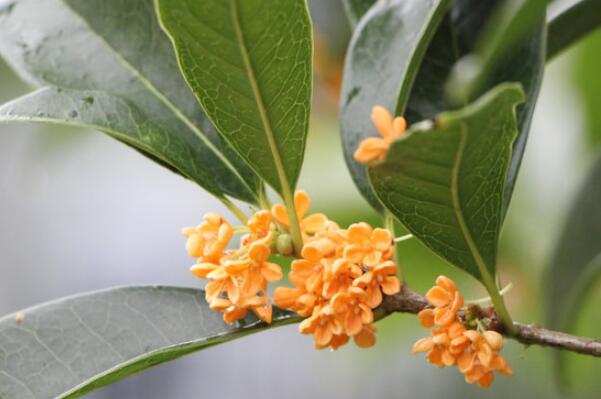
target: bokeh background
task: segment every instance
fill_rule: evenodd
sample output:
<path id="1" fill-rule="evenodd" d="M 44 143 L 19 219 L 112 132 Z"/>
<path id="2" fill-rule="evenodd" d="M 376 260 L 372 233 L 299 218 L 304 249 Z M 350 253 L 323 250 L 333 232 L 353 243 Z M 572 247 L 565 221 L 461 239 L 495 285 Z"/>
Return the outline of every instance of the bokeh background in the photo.
<path id="1" fill-rule="evenodd" d="M 103 134 L 46 125 L 0 125 L 0 315 L 63 296 L 119 285 L 146 284 L 197 286 L 201 284 L 187 271 L 191 261 L 185 253 L 180 227 L 197 224 L 206 210 L 227 213 L 220 203 L 191 183 L 163 169 Z M 499 377 L 488 391 L 466 384 L 455 369 L 438 370 L 410 352 L 413 342 L 425 334 L 413 316 L 395 315 L 378 323 L 378 344 L 370 350 L 360 350 L 351 345 L 334 352 L 313 350 L 311 337 L 298 334 L 295 326 L 284 327 L 248 337 L 203 351 L 148 371 L 88 395 L 92 398 L 333 398 L 480 398 L 599 397 L 601 362 L 582 358 L 571 363 L 574 390 L 562 395 L 554 385 L 552 351 L 509 342 L 506 351 L 516 375 L 510 378 Z M 596 33 L 548 64 L 521 173 L 503 234 L 499 267 L 503 281 L 515 285 L 506 300 L 516 319 L 526 322 L 545 321 L 544 274 L 569 206 L 601 142 L 601 32 Z M 314 0 L 310 2 L 316 30 L 316 82 L 314 110 L 301 187 L 313 195 L 313 210 L 325 212 L 343 225 L 362 220 L 380 223 L 354 187 L 344 164 L 339 137 L 337 99 L 344 55 L 350 32 L 339 0 Z M 484 295 L 476 282 L 438 259 L 418 243 L 409 241 L 400 246 L 400 255 L 410 286 L 424 292 L 442 272 L 455 277 L 469 299 Z M 0 101 L 5 102 L 30 90 L 0 60 Z M 575 331 L 594 336 L 601 335 L 600 295 L 594 295 Z"/>

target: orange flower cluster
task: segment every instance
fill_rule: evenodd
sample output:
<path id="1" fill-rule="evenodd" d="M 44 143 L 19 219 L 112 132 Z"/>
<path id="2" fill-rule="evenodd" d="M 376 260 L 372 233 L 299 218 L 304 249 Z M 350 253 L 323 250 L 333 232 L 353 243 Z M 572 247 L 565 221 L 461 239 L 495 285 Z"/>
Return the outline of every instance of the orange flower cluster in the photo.
<path id="1" fill-rule="evenodd" d="M 454 282 L 446 276 L 439 276 L 436 281 L 436 285 L 425 295 L 434 308 L 422 310 L 417 317 L 424 328 L 434 328 L 429 336 L 416 342 L 413 348 L 413 352 L 427 352 L 427 360 L 438 367 L 451 366 L 456 365 L 458 369 L 464 376 L 467 383 L 477 383 L 482 387 L 487 387 L 494 381 L 494 371 L 508 376 L 513 373 L 505 358 L 499 355 L 503 345 L 503 337 L 495 331 L 479 331 L 466 328 L 458 318 L 458 312 L 463 306 L 463 297 L 458 291 Z"/>
<path id="2" fill-rule="evenodd" d="M 372 310 L 382 302 L 382 293 L 390 295 L 400 292 L 400 283 L 396 275 L 396 266 L 392 260 L 393 248 L 393 238 L 388 230 L 378 228 L 374 229 L 365 223 L 352 224 L 348 229 L 342 229 L 333 221 L 323 220 L 318 229 L 317 224 L 309 223 L 315 216 L 302 219 L 307 208 L 298 208 L 304 235 L 304 245 L 301 252 L 301 259 L 293 260 L 289 279 L 296 287 L 280 287 L 275 290 L 274 301 L 277 306 L 295 311 L 300 315 L 307 317 L 298 327 L 301 333 L 314 335 L 316 349 L 322 349 L 328 347 L 335 349 L 347 343 L 352 336 L 359 347 L 371 347 L 375 342 Z M 274 208 L 274 216 L 281 221 L 287 220 L 281 208 Z"/>
<path id="3" fill-rule="evenodd" d="M 267 298 L 267 283 L 282 279 L 282 269 L 277 265 L 267 261 L 271 253 L 270 247 L 274 235 L 270 211 L 259 211 L 249 221 L 247 225 L 249 233 L 241 238 L 241 245 L 240 249 L 226 250 L 234 234 L 234 228 L 222 217 L 213 213 L 206 214 L 200 226 L 184 228 L 183 233 L 187 238 L 186 248 L 189 255 L 198 259 L 197 263 L 191 267 L 191 272 L 198 277 L 209 280 L 205 288 L 206 299 L 212 309 L 223 312 L 223 320 L 230 324 L 246 316 L 249 309 L 265 322 L 270 323 L 272 319 L 272 307 Z"/>
<path id="4" fill-rule="evenodd" d="M 402 117 L 397 117 L 393 118 L 392 114 L 385 108 L 381 106 L 374 106 L 372 110 L 371 119 L 382 137 L 368 137 L 362 141 L 354 154 L 355 160 L 360 163 L 367 164 L 376 161 L 380 161 L 384 159 L 389 148 L 392 142 L 403 136 L 406 130 L 407 126 L 406 120 Z"/>

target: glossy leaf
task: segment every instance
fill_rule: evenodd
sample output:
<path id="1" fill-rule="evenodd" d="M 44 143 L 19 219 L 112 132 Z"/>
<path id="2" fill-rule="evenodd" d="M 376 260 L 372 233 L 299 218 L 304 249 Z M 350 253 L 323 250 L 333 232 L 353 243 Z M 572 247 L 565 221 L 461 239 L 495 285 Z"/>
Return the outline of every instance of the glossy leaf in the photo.
<path id="1" fill-rule="evenodd" d="M 74 398 L 143 370 L 205 348 L 266 329 L 265 324 L 250 316 L 232 327 L 224 323 L 219 312 L 211 311 L 205 301 L 203 290 L 171 287 L 124 287 L 83 294 L 40 305 L 0 320 L 0 398 L 20 399 Z M 277 311 L 272 327 L 298 321 L 286 313 Z"/>
<path id="2" fill-rule="evenodd" d="M 356 29 L 348 49 L 345 65 L 341 99 L 341 120 L 342 138 L 346 162 L 356 185 L 373 207 L 381 208 L 367 180 L 367 169 L 355 161 L 353 155 L 359 144 L 364 138 L 377 134 L 370 118 L 371 109 L 375 105 L 381 105 L 393 110 L 402 112 L 406 103 L 421 60 L 428 45 L 446 11 L 448 0 L 426 0 L 417 2 L 412 0 L 395 0 L 377 2 L 363 18 Z"/>
<path id="3" fill-rule="evenodd" d="M 410 124 L 434 117 L 450 108 L 445 101 L 445 84 L 455 63 L 462 57 L 473 51 L 476 45 L 478 36 L 493 13 L 497 2 L 476 0 L 456 0 L 451 4 L 451 9 L 440 23 L 434 36 L 423 58 L 415 57 L 405 62 L 412 62 L 420 66 L 414 84 L 403 75 L 378 75 L 373 71 L 382 69 L 364 67 L 361 73 L 353 76 L 351 72 L 354 68 L 355 57 L 351 52 L 358 54 L 357 60 L 361 61 L 368 54 L 374 53 L 372 48 L 350 48 L 345 67 L 345 78 L 348 85 L 344 87 L 341 106 L 344 111 L 345 103 L 359 97 L 364 104 L 364 109 L 356 112 L 342 113 L 342 135 L 346 160 L 355 181 L 360 190 L 373 206 L 380 206 L 374 199 L 373 191 L 365 179 L 364 169 L 353 160 L 352 156 L 360 139 L 377 134 L 369 118 L 370 108 L 377 103 L 396 110 L 397 114 L 404 114 Z M 512 48 L 509 54 L 500 61 L 491 78 L 489 88 L 503 82 L 520 82 L 526 94 L 527 102 L 518 108 L 518 124 L 520 132 L 514 146 L 510 170 L 506 183 L 505 203 L 504 208 L 506 213 L 516 179 L 526 143 L 531 120 L 542 79 L 545 59 L 545 30 L 544 21 L 540 20 L 536 25 L 536 31 L 518 45 Z M 382 103 L 381 94 L 401 85 L 412 85 L 407 103 L 401 102 L 402 97 L 395 103 Z M 399 53 L 394 44 L 386 44 L 392 49 L 390 53 L 383 52 L 379 57 L 386 64 L 392 55 Z M 368 41 L 367 37 L 359 40 L 360 30 L 358 26 L 352 41 Z M 372 90 L 373 81 L 386 81 L 376 90 Z M 379 42 L 378 32 L 374 31 L 372 41 Z M 358 133 L 349 133 L 354 126 L 359 126 Z M 367 14 L 360 26 L 369 18 Z M 371 81 L 363 75 L 371 75 Z M 356 134 L 357 140 L 351 140 Z M 362 96 L 365 92 L 372 94 Z M 516 58 L 522 61 L 516 63 Z"/>
<path id="4" fill-rule="evenodd" d="M 280 193 L 290 191 L 296 184 L 302 164 L 311 104 L 312 84 L 312 37 L 311 24 L 305 0 L 171 0 L 158 0 L 159 17 L 163 26 L 172 38 L 184 76 L 208 115 L 219 131 L 258 174 Z"/>
<path id="5" fill-rule="evenodd" d="M 356 26 L 361 18 L 377 0 L 343 0 L 343 3 L 347 17 L 352 28 L 356 27 Z"/>
<path id="6" fill-rule="evenodd" d="M 447 86 L 448 95 L 453 102 L 461 104 L 469 102 L 486 89 L 489 79 L 493 76 L 499 62 L 507 57 L 511 52 L 524 38 L 528 38 L 537 28 L 544 19 L 547 5 L 551 0 L 505 0 L 498 3 L 492 15 L 486 24 L 473 51 L 456 64 Z"/>
<path id="7" fill-rule="evenodd" d="M 601 2 L 597 0 L 579 0 L 554 16 L 550 19 L 548 27 L 549 31 L 548 36 L 547 59 L 552 59 L 557 55 L 588 34 L 601 28 Z"/>
<path id="8" fill-rule="evenodd" d="M 193 180 L 217 196 L 229 195 L 254 203 L 259 181 L 249 168 L 225 144 L 204 115 L 181 75 L 168 38 L 162 32 L 155 17 L 152 0 L 132 0 L 127 2 L 116 0 L 48 0 L 41 2 L 34 0 L 4 1 L 0 2 L 0 53 L 18 73 L 41 90 L 4 106 L 0 112 L 0 121 L 39 121 L 92 128 L 105 132 L 139 150 Z"/>
<path id="9" fill-rule="evenodd" d="M 490 284 L 496 273 L 496 258 L 499 233 L 502 223 L 503 189 L 511 154 L 511 145 L 517 134 L 515 106 L 524 100 L 524 93 L 518 84 L 503 84 L 495 88 L 474 103 L 461 110 L 441 114 L 435 120 L 433 126 L 429 123 L 415 125 L 405 137 L 393 143 L 384 162 L 370 168 L 370 180 L 381 201 L 410 231 L 413 235 L 440 256 L 456 266 L 468 272 L 486 285 Z"/>

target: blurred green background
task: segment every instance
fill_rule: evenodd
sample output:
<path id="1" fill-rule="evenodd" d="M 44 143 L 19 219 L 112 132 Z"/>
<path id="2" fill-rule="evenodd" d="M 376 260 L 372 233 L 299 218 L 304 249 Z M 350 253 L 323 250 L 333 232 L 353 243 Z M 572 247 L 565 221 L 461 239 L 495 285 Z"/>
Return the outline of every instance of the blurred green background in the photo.
<path id="1" fill-rule="evenodd" d="M 99 133 L 39 125 L 0 125 L 0 312 L 4 314 L 65 295 L 117 285 L 153 283 L 192 286 L 201 284 L 187 271 L 191 260 L 185 255 L 180 227 L 197 224 L 205 211 L 226 212 L 220 204 L 191 183 L 155 165 L 123 145 Z M 350 345 L 335 352 L 313 350 L 311 337 L 299 335 L 294 326 L 273 330 L 210 349 L 154 369 L 89 395 L 93 398 L 230 398 L 239 397 L 262 398 L 480 398 L 599 397 L 601 361 L 573 356 L 570 363 L 574 391 L 561 395 L 554 384 L 552 350 L 509 343 L 505 352 L 516 374 L 512 378 L 499 377 L 488 391 L 465 384 L 456 369 L 438 370 L 410 352 L 413 342 L 426 333 L 413 316 L 395 315 L 378 323 L 378 344 L 371 350 L 360 350 Z M 499 267 L 503 283 L 514 283 L 506 301 L 516 320 L 544 323 L 544 273 L 571 201 L 601 144 L 601 32 L 595 33 L 548 65 L 522 169 L 503 234 Z M 344 226 L 363 219 L 378 225 L 377 217 L 354 188 L 343 161 L 338 128 L 338 98 L 344 54 L 350 33 L 339 1 L 314 0 L 310 2 L 316 30 L 316 83 L 312 126 L 300 187 L 312 194 L 313 210 L 324 212 Z M 399 247 L 401 262 L 411 287 L 424 293 L 438 275 L 443 273 L 456 278 L 467 299 L 485 295 L 475 281 L 445 264 L 418 243 L 410 240 Z M 601 299 L 601 290 L 597 290 L 575 331 L 595 337 L 601 334 L 601 314 L 597 305 Z M 4 64 L 0 62 L 0 101 L 7 101 L 30 90 Z"/>

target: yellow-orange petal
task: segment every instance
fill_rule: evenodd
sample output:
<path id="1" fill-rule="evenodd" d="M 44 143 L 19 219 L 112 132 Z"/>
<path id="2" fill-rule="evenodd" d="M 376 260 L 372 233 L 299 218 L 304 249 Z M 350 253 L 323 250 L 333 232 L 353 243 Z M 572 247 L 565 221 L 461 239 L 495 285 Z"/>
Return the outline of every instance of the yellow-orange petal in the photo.
<path id="1" fill-rule="evenodd" d="M 323 326 L 321 325 L 317 325 L 314 332 L 314 338 L 316 343 L 321 346 L 328 346 L 331 341 L 333 337 L 333 332 L 327 325 Z"/>
<path id="2" fill-rule="evenodd" d="M 252 310 L 259 319 L 269 324 L 272 322 L 272 317 L 273 313 L 271 305 L 267 305 L 265 306 L 253 307 Z"/>
<path id="3" fill-rule="evenodd" d="M 418 313 L 418 320 L 421 325 L 425 328 L 431 328 L 434 324 L 434 314 L 432 309 L 424 309 Z"/>
<path id="4" fill-rule="evenodd" d="M 380 251 L 384 251 L 388 249 L 392 244 L 392 236 L 391 232 L 387 229 L 377 228 L 373 231 L 371 239 L 372 243 L 376 250 Z"/>
<path id="5" fill-rule="evenodd" d="M 285 206 L 282 204 L 277 204 L 272 207 L 272 208 L 271 212 L 274 219 L 281 225 L 285 227 L 289 227 L 289 219 Z"/>
<path id="6" fill-rule="evenodd" d="M 372 108 L 371 117 L 372 121 L 377 129 L 384 138 L 391 137 L 394 135 L 393 124 L 393 119 L 392 115 L 385 107 L 377 105 Z"/>
<path id="7" fill-rule="evenodd" d="M 270 282 L 274 282 L 279 280 L 283 277 L 283 273 L 281 267 L 275 263 L 265 262 L 261 269 L 261 273 L 266 280 Z"/>
<path id="8" fill-rule="evenodd" d="M 301 294 L 300 290 L 296 288 L 286 287 L 277 287 L 274 292 L 274 296 L 273 298 L 274 302 L 278 307 L 288 309 L 292 308 L 297 300 Z"/>
<path id="9" fill-rule="evenodd" d="M 375 343 L 376 339 L 374 333 L 376 328 L 370 325 L 366 325 L 358 334 L 353 337 L 356 345 L 361 348 L 367 348 L 372 347 Z"/>
<path id="10" fill-rule="evenodd" d="M 489 371 L 490 372 L 485 373 L 478 381 L 479 386 L 483 388 L 487 388 L 491 385 L 494 380 L 494 375 L 493 373 Z"/>
<path id="11" fill-rule="evenodd" d="M 457 361 L 457 366 L 459 371 L 464 374 L 469 372 L 473 369 L 476 356 L 476 354 L 472 352 L 463 352 L 458 356 Z"/>
<path id="12" fill-rule="evenodd" d="M 364 222 L 355 223 L 350 226 L 347 230 L 346 235 L 347 240 L 351 243 L 356 244 L 361 244 L 366 243 L 369 239 L 372 233 L 372 228 L 368 224 Z"/>
<path id="13" fill-rule="evenodd" d="M 202 237 L 198 234 L 191 234 L 188 238 L 186 242 L 186 250 L 189 256 L 196 258 L 202 257 L 203 252 L 203 245 L 202 247 L 203 242 Z"/>
<path id="14" fill-rule="evenodd" d="M 437 277 L 436 281 L 436 285 L 444 289 L 450 293 L 452 296 L 457 290 L 457 289 L 456 285 L 453 280 L 443 275 L 441 275 Z"/>
<path id="15" fill-rule="evenodd" d="M 393 119 L 393 126 L 394 138 L 398 138 L 402 136 L 405 132 L 407 127 L 407 123 L 404 117 L 400 116 L 397 117 Z"/>
<path id="16" fill-rule="evenodd" d="M 426 293 L 426 297 L 431 304 L 436 307 L 440 307 L 448 305 L 451 302 L 452 298 L 448 291 L 438 286 L 434 286 Z"/>
<path id="17" fill-rule="evenodd" d="M 495 369 L 496 370 L 500 373 L 506 376 L 511 376 L 513 373 L 507 361 L 504 357 L 500 356 L 496 356 L 491 363 L 491 368 Z"/>
<path id="18" fill-rule="evenodd" d="M 268 246 L 264 244 L 255 242 L 256 243 L 251 244 L 248 255 L 250 259 L 259 264 L 265 262 L 269 257 L 271 252 Z"/>
<path id="19" fill-rule="evenodd" d="M 309 195 L 305 191 L 299 190 L 295 192 L 294 199 L 297 214 L 300 220 L 306 214 L 310 206 L 311 201 Z"/>
<path id="20" fill-rule="evenodd" d="M 480 363 L 486 367 L 490 367 L 491 364 L 493 359 L 494 355 L 491 348 L 486 342 L 482 342 L 477 353 Z"/>
<path id="21" fill-rule="evenodd" d="M 395 276 L 387 276 L 380 284 L 383 292 L 387 295 L 393 295 L 399 292 L 400 292 L 400 283 L 399 279 Z"/>
<path id="22" fill-rule="evenodd" d="M 367 287 L 367 290 L 368 298 L 367 302 L 369 306 L 373 309 L 380 305 L 383 299 L 382 293 L 379 287 L 377 286 L 371 285 Z"/>
<path id="23" fill-rule="evenodd" d="M 428 352 L 433 349 L 435 345 L 432 339 L 432 337 L 426 337 L 419 340 L 414 344 L 412 349 L 412 353 L 424 352 Z"/>
<path id="24" fill-rule="evenodd" d="M 218 267 L 217 265 L 210 263 L 199 263 L 201 264 L 196 264 L 190 267 L 190 269 L 191 273 L 200 278 L 207 278 L 208 274 L 210 273 Z"/>
<path id="25" fill-rule="evenodd" d="M 490 346 L 493 351 L 498 352 L 502 350 L 503 346 L 504 340 L 502 335 L 495 331 L 487 331 L 482 334 L 482 335 L 484 339 Z"/>
<path id="26" fill-rule="evenodd" d="M 355 314 L 352 309 L 346 313 L 345 318 L 345 323 L 344 325 L 345 333 L 350 336 L 353 336 L 357 334 L 362 330 L 363 324 L 359 315 Z"/>
<path id="27" fill-rule="evenodd" d="M 325 214 L 320 213 L 316 213 L 304 218 L 301 222 L 301 227 L 304 232 L 309 234 L 313 234 L 324 229 L 326 224 L 328 220 Z"/>

